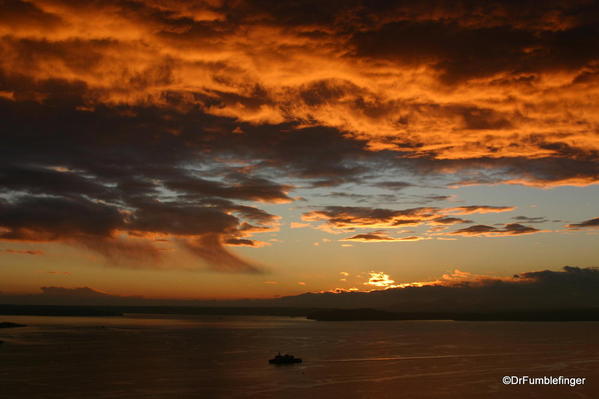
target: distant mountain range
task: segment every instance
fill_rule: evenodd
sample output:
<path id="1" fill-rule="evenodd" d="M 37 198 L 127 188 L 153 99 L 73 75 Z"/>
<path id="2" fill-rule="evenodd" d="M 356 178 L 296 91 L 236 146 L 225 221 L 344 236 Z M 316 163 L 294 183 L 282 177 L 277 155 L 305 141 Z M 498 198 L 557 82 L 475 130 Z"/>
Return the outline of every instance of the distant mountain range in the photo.
<path id="1" fill-rule="evenodd" d="M 219 314 L 226 314 L 236 308 L 243 309 L 246 314 L 262 314 L 260 309 L 270 309 L 265 314 L 307 315 L 305 309 L 353 309 L 368 308 L 391 312 L 442 313 L 482 313 L 524 311 L 552 311 L 562 309 L 590 309 L 599 308 L 599 268 L 582 268 L 566 266 L 560 271 L 549 270 L 523 273 L 511 279 L 488 278 L 446 285 L 430 285 L 419 287 L 396 288 L 366 292 L 330 292 L 312 293 L 268 299 L 215 300 L 169 300 L 138 297 L 109 295 L 86 287 L 80 288 L 42 287 L 42 294 L 22 295 L 0 294 L 0 304 L 25 305 L 60 305 L 72 307 L 76 305 L 94 306 L 105 311 L 135 307 L 154 308 L 171 313 L 175 309 L 194 307 L 230 309 L 221 310 Z M 303 309 L 298 311 L 290 309 Z"/>

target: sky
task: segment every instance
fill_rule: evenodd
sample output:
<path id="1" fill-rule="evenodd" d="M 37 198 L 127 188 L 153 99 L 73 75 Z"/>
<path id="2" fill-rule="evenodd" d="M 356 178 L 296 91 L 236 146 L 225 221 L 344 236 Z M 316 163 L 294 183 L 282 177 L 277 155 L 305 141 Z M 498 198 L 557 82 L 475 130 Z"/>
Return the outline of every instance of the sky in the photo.
<path id="1" fill-rule="evenodd" d="M 189 299 L 269 298 L 319 292 L 354 292 L 521 279 L 513 275 L 540 276 L 541 270 L 567 274 L 599 266 L 599 49 L 599 7 L 595 1 L 497 2 L 463 1 L 332 1 L 212 0 L 200 1 L 116 0 L 77 2 L 55 0 L 3 1 L 0 25 L 0 293 L 6 296 L 69 292 L 129 297 Z"/>

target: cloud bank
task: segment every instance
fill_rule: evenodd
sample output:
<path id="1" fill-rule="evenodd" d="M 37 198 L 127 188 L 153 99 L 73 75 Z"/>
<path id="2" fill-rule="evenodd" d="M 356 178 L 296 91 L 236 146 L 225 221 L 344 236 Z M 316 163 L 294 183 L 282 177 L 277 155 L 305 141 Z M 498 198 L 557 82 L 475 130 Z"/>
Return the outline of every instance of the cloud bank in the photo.
<path id="1" fill-rule="evenodd" d="M 0 294 L 0 303 L 63 305 L 120 305 L 143 306 L 235 306 L 329 308 L 371 308 L 410 312 L 451 312 L 472 311 L 479 312 L 521 310 L 547 310 L 599 308 L 599 269 L 566 266 L 561 270 L 546 270 L 526 272 L 509 277 L 482 276 L 459 271 L 444 275 L 436 281 L 416 284 L 399 284 L 383 272 L 370 272 L 364 286 L 370 291 L 356 290 L 305 294 L 269 299 L 225 300 L 173 300 L 114 295 L 88 287 L 42 287 L 40 294 L 20 295 Z"/>
<path id="2" fill-rule="evenodd" d="M 508 278 L 501 278 L 490 276 L 478 276 L 458 271 L 450 275 L 446 275 L 437 281 L 424 283 L 424 285 L 407 285 L 403 287 L 363 292 L 306 293 L 302 295 L 283 298 L 276 302 L 291 306 L 342 308 L 363 308 L 367 307 L 397 311 L 417 312 L 422 311 L 463 311 L 530 310 L 579 308 L 599 308 L 599 269 L 566 266 L 560 271 L 547 270 L 522 273 Z M 388 275 L 381 273 L 371 273 L 370 283 L 394 287 Z"/>

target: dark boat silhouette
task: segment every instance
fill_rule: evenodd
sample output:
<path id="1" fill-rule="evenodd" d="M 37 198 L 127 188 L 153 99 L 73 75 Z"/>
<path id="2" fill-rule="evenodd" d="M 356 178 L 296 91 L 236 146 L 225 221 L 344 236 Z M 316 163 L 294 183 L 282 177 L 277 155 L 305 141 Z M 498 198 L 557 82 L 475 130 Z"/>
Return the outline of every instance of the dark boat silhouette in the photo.
<path id="1" fill-rule="evenodd" d="M 302 359 L 301 358 L 297 358 L 292 355 L 288 354 L 281 355 L 279 352 L 274 358 L 269 360 L 269 363 L 278 365 L 287 364 L 301 363 Z"/>

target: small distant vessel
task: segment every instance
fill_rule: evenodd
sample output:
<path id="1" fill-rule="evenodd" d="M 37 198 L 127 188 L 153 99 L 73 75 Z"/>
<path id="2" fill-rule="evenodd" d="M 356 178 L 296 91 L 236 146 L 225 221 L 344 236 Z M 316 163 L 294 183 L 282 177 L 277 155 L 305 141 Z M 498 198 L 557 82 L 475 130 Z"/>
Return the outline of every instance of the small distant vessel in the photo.
<path id="1" fill-rule="evenodd" d="M 271 364 L 278 364 L 276 365 L 284 364 L 288 364 L 301 363 L 302 359 L 301 358 L 297 358 L 292 355 L 288 354 L 281 355 L 280 351 L 274 358 L 269 360 L 270 365 Z"/>

